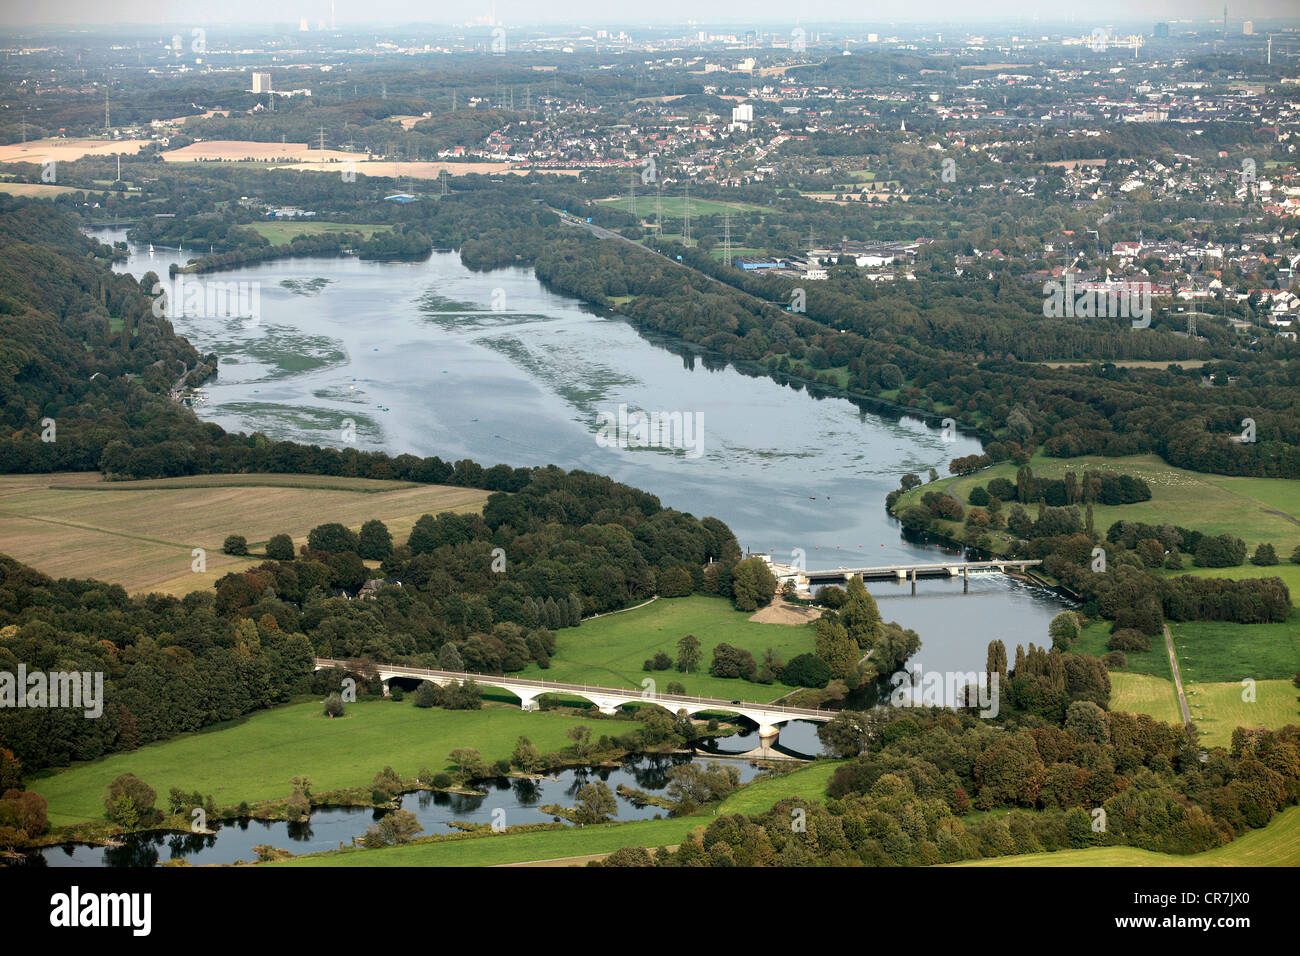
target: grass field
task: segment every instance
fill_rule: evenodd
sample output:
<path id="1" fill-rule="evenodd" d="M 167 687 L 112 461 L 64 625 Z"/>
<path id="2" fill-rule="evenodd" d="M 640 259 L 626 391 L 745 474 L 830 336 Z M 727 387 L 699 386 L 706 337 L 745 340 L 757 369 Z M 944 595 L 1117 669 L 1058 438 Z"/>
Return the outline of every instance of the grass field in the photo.
<path id="1" fill-rule="evenodd" d="M 1300 691 L 1288 680 L 1261 680 L 1255 680 L 1254 691 L 1255 701 L 1248 702 L 1242 698 L 1246 688 L 1239 682 L 1203 683 L 1185 682 L 1184 686 L 1194 723 L 1200 734 L 1200 744 L 1206 748 L 1230 745 L 1232 732 L 1237 727 L 1277 729 L 1287 725 L 1300 725 Z"/>
<path id="2" fill-rule="evenodd" d="M 1206 474 L 1175 468 L 1152 455 L 1106 458 L 1098 456 L 1058 459 L 1035 455 L 1029 463 L 1039 477 L 1060 479 L 1067 469 L 1080 474 L 1087 468 L 1135 475 L 1149 482 L 1152 500 L 1127 505 L 1094 507 L 1094 522 L 1101 534 L 1116 520 L 1131 520 L 1152 524 L 1169 523 L 1211 534 L 1231 533 L 1244 540 L 1252 554 L 1257 543 L 1271 542 L 1283 562 L 1300 542 L 1300 482 L 1277 479 L 1232 477 Z M 1005 461 L 971 476 L 946 478 L 917 488 L 900 498 L 895 513 L 917 503 L 927 491 L 949 491 L 968 505 L 970 490 L 1000 476 L 1014 482 L 1017 465 Z M 1246 568 L 1224 569 L 1226 576 L 1249 576 Z M 1188 573 L 1200 573 L 1187 559 Z M 949 522 L 950 530 L 959 530 L 962 525 Z M 1256 570 L 1277 573 L 1277 568 Z"/>
<path id="3" fill-rule="evenodd" d="M 298 857 L 284 862 L 262 865 L 300 867 L 446 867 L 489 866 L 609 853 L 625 846 L 671 846 L 679 844 L 696 828 L 708 824 L 702 816 L 652 820 L 534 832 L 512 833 L 436 843 L 410 845 L 374 850 L 364 850 Z"/>
<path id="4" fill-rule="evenodd" d="M 259 712 L 241 720 L 28 780 L 26 785 L 48 799 L 51 826 L 103 819 L 102 797 L 109 782 L 122 773 L 133 773 L 154 788 L 163 802 L 171 786 L 212 795 L 219 806 L 289 797 L 293 777 L 304 774 L 312 780 L 314 793 L 365 785 L 387 765 L 408 778 L 426 767 L 436 772 L 450 768 L 447 757 L 455 747 L 475 747 L 490 762 L 510 756 L 520 735 L 527 735 L 542 753 L 562 750 L 572 745 L 565 732 L 584 722 L 596 733 L 624 734 L 639 725 L 632 721 L 599 721 L 548 712 L 524 712 L 516 707 L 490 706 L 476 712 L 415 708 L 409 694 L 404 701 L 368 700 L 348 705 L 346 717 L 332 720 L 324 716 L 319 701 L 310 701 Z"/>
<path id="5" fill-rule="evenodd" d="M 1147 714 L 1162 722 L 1181 725 L 1182 721 L 1175 687 L 1171 680 L 1143 674 L 1112 672 L 1110 676 L 1111 682 L 1111 694 L 1109 704 L 1111 710 L 1140 714 Z"/>
<path id="6" fill-rule="evenodd" d="M 764 813 L 780 800 L 790 797 L 797 797 L 809 801 L 825 801 L 827 785 L 834 773 L 846 761 L 829 759 L 816 761 L 789 774 L 757 780 L 728 796 L 718 808 L 718 814 L 737 813 L 749 815 Z"/>
<path id="7" fill-rule="evenodd" d="M 324 161 L 310 161 L 275 164 L 274 168 L 301 171 L 326 172 L 337 176 L 350 167 L 359 176 L 378 178 L 435 180 L 442 178 L 444 174 L 449 177 L 468 175 L 508 175 L 527 176 L 530 172 L 528 168 L 514 169 L 509 163 L 493 162 L 394 161 L 380 160 L 363 161 L 357 160 L 349 167 L 346 160 L 330 160 Z M 579 170 L 545 169 L 545 173 L 553 175 L 579 176 Z"/>
<path id="8" fill-rule="evenodd" d="M 1246 625 L 1233 623 L 1200 621 L 1171 623 L 1170 627 L 1184 682 L 1239 682 L 1242 678 L 1265 679 L 1289 679 L 1300 670 L 1300 611 L 1294 611 L 1286 622 Z"/>
<path id="9" fill-rule="evenodd" d="M 733 264 L 736 258 L 744 256 L 762 256 L 766 250 L 754 247 L 732 246 L 731 251 Z M 721 247 L 715 247 L 706 253 L 716 260 L 722 261 L 727 251 Z"/>
<path id="10" fill-rule="evenodd" d="M 61 194 L 85 191 L 85 188 L 38 183 L 0 182 L 0 193 L 31 198 L 52 198 Z"/>
<path id="11" fill-rule="evenodd" d="M 1300 704 L 1290 679 L 1300 668 L 1300 612 L 1293 612 L 1290 620 L 1281 623 L 1246 625 L 1217 622 L 1183 622 L 1170 625 L 1192 717 L 1204 747 L 1227 746 L 1236 726 L 1277 728 L 1289 724 L 1300 724 Z M 1164 722 L 1182 724 L 1164 640 L 1155 638 L 1150 652 L 1126 653 L 1127 667 L 1111 671 L 1110 709 L 1148 714 Z M 1071 650 L 1102 656 L 1110 627 L 1107 621 L 1091 623 Z M 1256 701 L 1249 703 L 1242 700 L 1242 678 L 1255 679 Z"/>
<path id="12" fill-rule="evenodd" d="M 549 669 L 542 670 L 532 663 L 520 676 L 551 681 L 622 687 L 641 687 L 643 678 L 652 677 L 661 693 L 671 681 L 681 682 L 688 694 L 766 703 L 793 690 L 781 684 L 762 685 L 741 680 L 710 677 L 708 670 L 713 648 L 720 642 L 751 650 L 758 662 L 768 647 L 775 647 L 786 661 L 815 647 L 812 627 L 750 622 L 748 613 L 736 611 L 726 599 L 696 595 L 688 598 L 661 599 L 644 607 L 583 622 L 582 626 L 558 631 L 558 646 Z M 701 642 L 702 662 L 698 670 L 685 675 L 674 669 L 655 672 L 642 671 L 643 662 L 661 650 L 676 660 L 676 642 L 689 632 Z"/>
<path id="13" fill-rule="evenodd" d="M 1175 622 L 1170 625 L 1192 717 L 1204 747 L 1228 746 L 1233 728 L 1240 726 L 1276 728 L 1300 722 L 1300 704 L 1290 678 L 1300 670 L 1300 612 L 1294 611 L 1286 623 L 1244 625 L 1219 622 Z M 1111 671 L 1110 709 L 1148 714 L 1164 722 L 1182 724 L 1164 640 L 1154 638 L 1151 652 L 1126 652 L 1127 667 Z M 1100 656 L 1106 653 L 1105 642 L 1110 630 L 1109 622 L 1091 623 L 1071 650 Z M 1256 681 L 1256 700 L 1252 703 L 1243 702 L 1241 679 L 1249 677 Z"/>
<path id="14" fill-rule="evenodd" d="M 295 237 L 347 232 L 361 233 L 367 239 L 377 232 L 386 232 L 392 230 L 390 225 L 368 225 L 311 221 L 313 222 L 258 222 L 251 225 L 254 230 L 269 240 L 273 246 L 286 245 Z"/>
<path id="15" fill-rule="evenodd" d="M 1229 844 L 1203 853 L 1183 856 L 1158 853 L 1129 847 L 1102 847 L 1005 857 L 951 864 L 955 866 L 986 866 L 999 867 L 1022 866 L 1057 867 L 1192 867 L 1247 866 L 1292 867 L 1300 866 L 1300 807 L 1291 807 L 1279 814 L 1264 828 L 1248 832 Z"/>
<path id="16" fill-rule="evenodd" d="M 524 175 L 528 170 L 513 170 L 510 163 L 434 162 L 367 160 L 366 154 L 333 149 L 320 150 L 310 143 L 282 143 L 255 141 L 213 140 L 199 142 L 160 153 L 165 162 L 239 162 L 253 164 L 270 164 L 276 167 L 341 174 L 345 169 L 352 169 L 359 175 L 375 177 L 437 179 L 444 171 L 448 176 L 509 173 Z M 11 161 L 3 158 L 7 150 L 17 147 L 0 147 L 0 162 Z"/>
<path id="17" fill-rule="evenodd" d="M 448 842 L 420 844 L 374 850 L 306 856 L 274 865 L 319 867 L 354 866 L 487 866 L 608 853 L 625 846 L 676 846 L 697 828 L 704 828 L 714 817 L 712 810 L 699 815 L 672 819 L 640 821 L 563 830 L 517 833 Z M 818 761 L 789 774 L 755 781 L 732 794 L 717 807 L 717 815 L 732 813 L 754 814 L 764 812 L 781 799 L 794 795 L 810 801 L 825 799 L 825 786 L 841 761 Z"/>
<path id="18" fill-rule="evenodd" d="M 726 213 L 771 211 L 768 207 L 739 202 L 693 199 L 689 200 L 689 210 L 692 217 L 719 215 Z M 684 196 L 665 196 L 660 198 L 660 207 L 665 218 L 682 219 L 687 209 L 687 201 Z M 636 196 L 636 210 L 639 217 L 649 219 L 654 216 L 655 208 L 654 192 L 650 186 Z M 602 204 L 609 205 L 624 211 L 631 211 L 631 201 L 627 196 L 600 200 Z"/>
<path id="19" fill-rule="evenodd" d="M 144 139 L 125 140 L 46 138 L 22 143 L 12 143 L 0 146 L 0 163 L 43 163 L 52 159 L 55 163 L 75 161 L 85 156 L 106 156 L 117 154 L 133 155 L 152 142 Z"/>
<path id="20" fill-rule="evenodd" d="M 168 162 L 203 161 L 255 161 L 259 162 L 328 161 L 346 162 L 364 160 L 366 154 L 331 149 L 321 150 L 308 143 L 300 143 L 224 140 L 210 140 L 197 142 L 161 153 L 161 157 Z"/>
<path id="21" fill-rule="evenodd" d="M 1152 638 L 1151 650 L 1146 652 L 1125 652 L 1127 663 L 1123 671 L 1139 675 L 1147 675 L 1173 682 L 1173 676 L 1163 638 Z M 1106 645 L 1112 626 L 1110 621 L 1094 621 L 1085 628 L 1082 635 L 1071 647 L 1072 651 L 1102 657 L 1108 652 Z"/>
<path id="22" fill-rule="evenodd" d="M 285 532 L 301 545 L 312 527 L 325 521 L 338 521 L 356 529 L 372 517 L 385 521 L 396 540 L 403 540 L 420 515 L 445 511 L 478 511 L 488 494 L 474 489 L 357 479 L 286 475 L 228 475 L 132 482 L 103 482 L 97 474 L 64 473 L 49 475 L 0 475 L 0 551 L 53 576 L 92 577 L 123 585 L 129 591 L 157 591 L 179 595 L 210 586 L 223 574 L 260 563 L 261 557 L 237 558 L 220 553 L 225 536 L 242 533 L 256 553 L 273 534 Z M 191 572 L 192 548 L 206 549 L 206 572 Z"/>

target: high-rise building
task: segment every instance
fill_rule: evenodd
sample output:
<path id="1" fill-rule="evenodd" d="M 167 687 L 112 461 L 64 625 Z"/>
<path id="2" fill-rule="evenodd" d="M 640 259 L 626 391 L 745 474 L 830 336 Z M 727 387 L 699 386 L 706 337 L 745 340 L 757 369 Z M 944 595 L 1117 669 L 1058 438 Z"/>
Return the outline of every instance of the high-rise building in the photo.
<path id="1" fill-rule="evenodd" d="M 1249 36 L 1253 35 L 1253 21 L 1247 20 L 1243 22 L 1242 31 L 1243 35 Z"/>
<path id="2" fill-rule="evenodd" d="M 753 121 L 753 104 L 742 104 L 732 108 L 732 123 L 749 123 Z"/>
<path id="3" fill-rule="evenodd" d="M 1153 32 L 1153 38 L 1168 38 L 1170 35 L 1170 28 L 1168 22 L 1159 22 L 1154 25 Z"/>
<path id="4" fill-rule="evenodd" d="M 252 75 L 252 93 L 269 93 L 272 91 L 271 80 L 271 74 L 268 72 L 254 72 Z"/>

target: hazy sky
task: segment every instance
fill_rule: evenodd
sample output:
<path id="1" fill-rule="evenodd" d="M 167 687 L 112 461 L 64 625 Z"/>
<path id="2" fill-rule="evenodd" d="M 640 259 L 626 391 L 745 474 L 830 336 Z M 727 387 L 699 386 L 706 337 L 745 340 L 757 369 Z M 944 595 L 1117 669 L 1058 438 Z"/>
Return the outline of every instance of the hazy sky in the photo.
<path id="1" fill-rule="evenodd" d="M 558 0 L 427 0 L 334 0 L 336 24 L 391 22 L 463 23 L 488 16 L 494 1 L 497 21 L 502 24 L 549 22 L 601 25 L 657 22 L 770 23 L 844 21 L 883 26 L 890 22 L 951 22 L 1011 17 L 1017 20 L 1064 23 L 1071 14 L 1060 7 L 1033 0 L 933 0 L 913 5 L 853 0 Z M 0 0 L 0 23 L 8 25 L 48 23 L 65 25 L 136 24 L 286 23 L 296 26 L 302 16 L 313 25 L 330 17 L 330 0 L 49 0 L 34 3 Z M 1074 21 L 1083 26 L 1109 22 L 1144 23 L 1165 20 L 1222 18 L 1223 0 L 1096 0 L 1074 10 Z M 1295 0 L 1251 0 L 1247 3 L 1229 4 L 1230 29 L 1239 34 L 1241 20 L 1300 16 Z"/>

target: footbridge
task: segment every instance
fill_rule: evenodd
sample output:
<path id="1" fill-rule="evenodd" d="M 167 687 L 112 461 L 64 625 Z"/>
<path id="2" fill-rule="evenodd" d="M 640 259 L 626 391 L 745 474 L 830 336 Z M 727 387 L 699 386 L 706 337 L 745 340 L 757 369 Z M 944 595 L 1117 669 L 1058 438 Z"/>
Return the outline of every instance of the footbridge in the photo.
<path id="1" fill-rule="evenodd" d="M 856 577 L 865 580 L 895 580 L 901 582 L 910 580 L 915 594 L 917 577 L 962 577 L 965 589 L 969 587 L 969 574 L 982 572 L 1003 573 L 1025 569 L 1042 563 L 1041 559 L 1011 560 L 995 560 L 981 561 L 952 561 L 933 563 L 888 565 L 875 567 L 841 568 L 798 572 L 799 584 L 806 586 L 844 581 Z"/>
<path id="2" fill-rule="evenodd" d="M 522 710 L 539 710 L 538 698 L 544 694 L 566 694 L 580 697 L 593 703 L 601 713 L 613 714 L 625 704 L 656 704 L 674 713 L 690 716 L 703 712 L 719 712 L 739 715 L 757 724 L 761 741 L 768 748 L 778 734 L 778 726 L 791 720 L 830 721 L 835 715 L 835 711 L 653 692 L 649 690 L 634 690 L 472 673 L 446 671 L 389 664 L 382 664 L 326 658 L 314 658 L 315 670 L 338 668 L 355 672 L 362 670 L 377 671 L 387 696 L 390 679 L 396 678 L 426 680 L 442 685 L 470 680 L 482 685 L 503 689 L 520 699 Z"/>

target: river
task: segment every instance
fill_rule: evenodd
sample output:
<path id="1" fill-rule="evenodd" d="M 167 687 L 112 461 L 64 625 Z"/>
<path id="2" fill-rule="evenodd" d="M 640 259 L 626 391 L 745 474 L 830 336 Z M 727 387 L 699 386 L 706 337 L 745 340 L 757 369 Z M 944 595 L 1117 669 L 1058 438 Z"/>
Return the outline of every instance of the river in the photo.
<path id="1" fill-rule="evenodd" d="M 142 867 L 181 859 L 193 865 L 226 864 L 256 861 L 255 846 L 269 845 L 298 855 L 348 847 L 388 811 L 364 807 L 326 807 L 314 809 L 306 823 L 247 819 L 224 823 L 208 835 L 154 831 L 127 835 L 115 847 L 69 844 L 51 847 L 27 855 L 26 865 L 53 867 Z M 604 781 L 616 793 L 617 811 L 612 819 L 626 821 L 668 817 L 668 811 L 652 804 L 639 807 L 616 790 L 622 785 L 662 796 L 670 781 L 669 772 L 674 765 L 695 759 L 688 755 L 663 756 L 641 755 L 626 759 L 617 767 L 583 767 L 567 769 L 546 779 L 495 778 L 479 782 L 477 795 L 417 790 L 402 795 L 401 808 L 414 814 L 423 828 L 422 836 L 460 832 L 452 821 L 512 827 L 561 820 L 541 810 L 546 805 L 575 806 L 578 789 L 591 782 Z M 741 783 L 749 783 L 760 771 L 744 760 L 719 762 L 738 768 Z"/>

